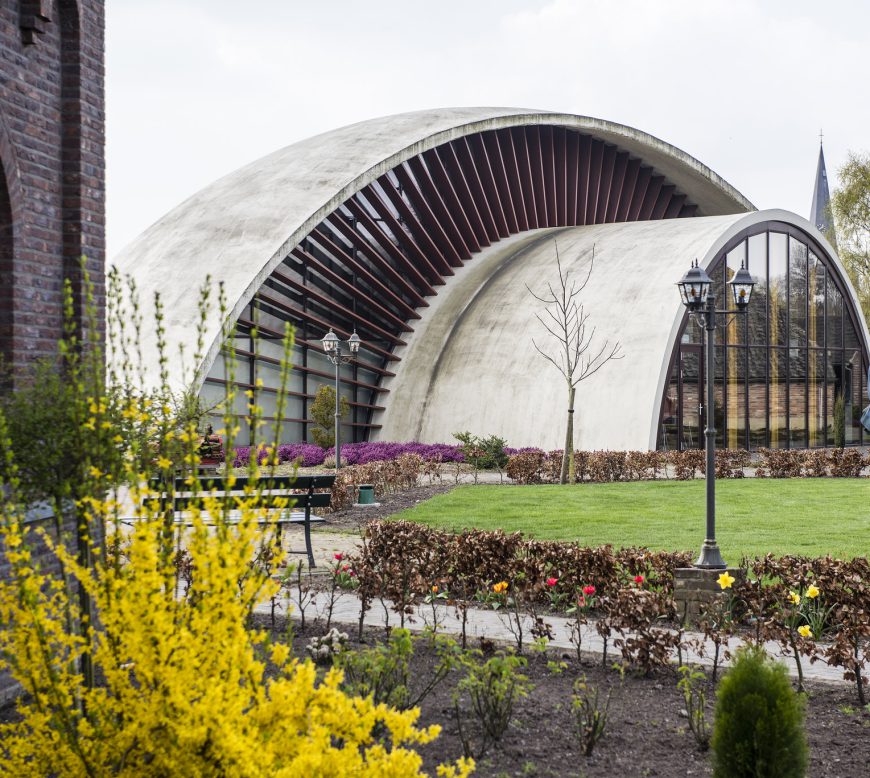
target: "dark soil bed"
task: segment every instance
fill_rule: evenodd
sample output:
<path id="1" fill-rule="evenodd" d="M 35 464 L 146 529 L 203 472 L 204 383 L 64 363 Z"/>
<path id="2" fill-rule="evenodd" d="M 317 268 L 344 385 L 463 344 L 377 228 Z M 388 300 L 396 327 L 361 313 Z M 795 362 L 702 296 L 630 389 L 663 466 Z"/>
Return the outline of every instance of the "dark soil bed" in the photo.
<path id="1" fill-rule="evenodd" d="M 370 521 L 391 515 L 413 507 L 419 503 L 425 501 L 438 494 L 443 494 L 455 488 L 455 484 L 435 484 L 420 486 L 383 496 L 378 500 L 380 504 L 362 507 L 353 507 L 325 515 L 327 522 L 324 528 L 330 530 L 355 531 Z"/>
<path id="2" fill-rule="evenodd" d="M 517 703 L 507 735 L 479 761 L 475 775 L 484 776 L 704 776 L 712 775 L 708 754 L 699 752 L 683 711 L 685 706 L 673 670 L 645 677 L 626 672 L 622 680 L 616 670 L 606 670 L 591 658 L 579 667 L 574 654 L 531 655 L 525 672 L 534 686 L 528 696 Z M 867 776 L 870 763 L 870 712 L 859 709 L 852 686 L 809 683 L 806 717 L 810 754 L 809 776 L 848 778 Z M 420 725 L 440 724 L 443 732 L 435 742 L 421 748 L 427 772 L 434 775 L 437 763 L 458 758 L 463 753 L 452 702 L 453 689 L 460 676 L 455 673 L 422 702 Z M 590 757 L 583 756 L 572 713 L 572 691 L 575 680 L 585 676 L 588 684 L 600 688 L 602 699 L 612 690 L 606 733 Z M 424 638 L 416 642 L 411 677 L 422 684 L 435 666 L 435 657 Z M 316 626 L 295 637 L 293 650 L 301 656 L 311 636 L 322 633 Z M 708 681 L 708 718 L 712 723 L 714 698 L 713 685 Z M 370 643 L 384 638 L 383 630 L 369 630 L 364 638 Z M 546 664 L 562 660 L 568 667 L 555 675 Z M 356 629 L 348 625 L 338 625 L 355 644 Z"/>

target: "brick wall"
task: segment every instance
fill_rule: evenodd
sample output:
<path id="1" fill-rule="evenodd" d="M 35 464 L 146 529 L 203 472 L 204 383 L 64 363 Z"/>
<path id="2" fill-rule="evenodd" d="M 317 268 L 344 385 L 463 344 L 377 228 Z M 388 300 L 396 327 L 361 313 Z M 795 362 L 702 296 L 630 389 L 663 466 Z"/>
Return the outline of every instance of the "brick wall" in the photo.
<path id="1" fill-rule="evenodd" d="M 98 304 L 102 306 L 104 289 L 104 3 L 100 0 L 0 0 L 0 227 L 0 352 L 16 371 L 38 358 L 53 355 L 61 332 L 63 280 L 72 281 L 79 315 L 83 307 L 79 260 L 86 254 Z"/>
<path id="2" fill-rule="evenodd" d="M 62 332 L 63 284 L 67 278 L 72 284 L 78 321 L 84 325 L 80 257 L 87 256 L 87 271 L 93 283 L 99 322 L 104 304 L 104 0 L 0 0 L 0 354 L 15 372 L 21 372 L 39 358 L 54 356 Z M 7 676 L 0 674 L 0 701 L 16 693 L 16 686 Z M 35 554 L 45 569 L 50 564 L 43 547 L 35 546 Z M 35 524 L 54 524 L 33 508 Z M 0 577 L 6 573 L 0 559 Z"/>

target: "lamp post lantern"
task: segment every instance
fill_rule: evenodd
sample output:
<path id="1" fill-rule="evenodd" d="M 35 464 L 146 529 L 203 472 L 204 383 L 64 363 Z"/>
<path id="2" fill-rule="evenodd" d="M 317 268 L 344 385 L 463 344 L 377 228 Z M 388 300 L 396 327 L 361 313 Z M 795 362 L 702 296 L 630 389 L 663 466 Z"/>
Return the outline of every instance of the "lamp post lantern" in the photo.
<path id="1" fill-rule="evenodd" d="M 717 314 L 731 317 L 736 314 L 745 314 L 747 309 L 755 282 L 742 264 L 729 283 L 736 310 L 716 310 L 715 297 L 712 293 L 712 281 L 703 268 L 698 267 L 697 259 L 677 285 L 683 302 L 691 314 L 698 316 L 706 334 L 706 420 L 705 433 L 706 473 L 706 536 L 699 556 L 695 563 L 695 567 L 709 569 L 725 569 L 726 565 L 719 550 L 715 535 L 715 453 L 714 396 L 715 332 L 717 325 Z"/>
<path id="2" fill-rule="evenodd" d="M 342 364 L 350 363 L 359 350 L 361 340 L 354 329 L 353 333 L 348 339 L 346 343 L 341 341 L 331 329 L 322 339 L 322 343 L 326 357 L 335 367 L 335 467 L 337 471 L 341 467 L 340 450 L 340 369 Z"/>

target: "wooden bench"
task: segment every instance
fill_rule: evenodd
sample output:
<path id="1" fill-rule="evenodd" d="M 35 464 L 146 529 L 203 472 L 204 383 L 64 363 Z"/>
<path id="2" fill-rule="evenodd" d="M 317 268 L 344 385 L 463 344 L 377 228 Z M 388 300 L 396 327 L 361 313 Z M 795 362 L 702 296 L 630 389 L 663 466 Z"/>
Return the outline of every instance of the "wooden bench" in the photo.
<path id="1" fill-rule="evenodd" d="M 160 496 L 146 500 L 146 506 L 166 513 L 171 498 L 174 524 L 190 526 L 192 522 L 182 515 L 194 501 L 200 501 L 205 497 L 216 498 L 223 501 L 227 511 L 238 510 L 251 499 L 252 495 L 245 492 L 248 487 L 256 488 L 258 496 L 257 506 L 281 512 L 278 517 L 260 519 L 260 525 L 277 525 L 277 534 L 280 542 L 283 526 L 289 524 L 302 524 L 304 529 L 305 551 L 289 551 L 294 554 L 307 554 L 309 565 L 315 567 L 310 531 L 312 522 L 325 521 L 320 517 L 311 515 L 312 508 L 328 508 L 331 500 L 331 491 L 314 491 L 332 488 L 336 475 L 292 476 L 261 477 L 256 480 L 237 476 L 231 489 L 226 489 L 226 480 L 221 477 L 210 475 L 196 477 L 194 486 L 185 478 L 176 478 L 171 494 L 165 482 L 158 478 L 152 479 L 151 486 Z M 293 502 L 292 507 L 285 507 L 287 499 Z"/>

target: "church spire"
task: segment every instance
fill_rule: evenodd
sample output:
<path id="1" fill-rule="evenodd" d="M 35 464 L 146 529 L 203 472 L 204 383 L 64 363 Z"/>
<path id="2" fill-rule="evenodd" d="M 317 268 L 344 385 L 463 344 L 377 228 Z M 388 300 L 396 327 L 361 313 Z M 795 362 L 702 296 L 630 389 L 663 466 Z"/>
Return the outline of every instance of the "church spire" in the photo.
<path id="1" fill-rule="evenodd" d="M 822 142 L 823 138 L 820 131 L 820 148 L 811 208 L 809 220 L 821 232 L 827 236 L 833 233 L 831 229 L 833 225 L 830 210 L 830 196 Z"/>

